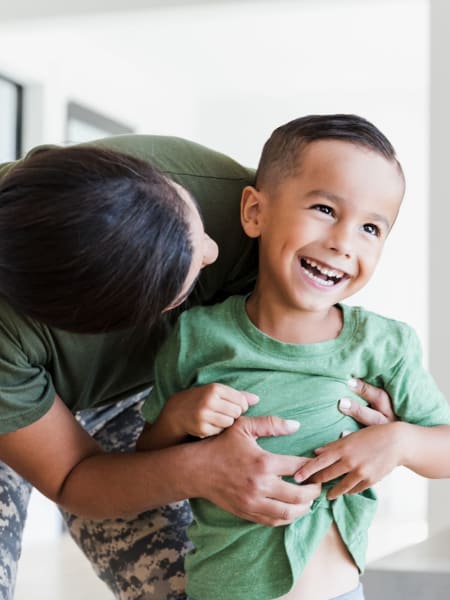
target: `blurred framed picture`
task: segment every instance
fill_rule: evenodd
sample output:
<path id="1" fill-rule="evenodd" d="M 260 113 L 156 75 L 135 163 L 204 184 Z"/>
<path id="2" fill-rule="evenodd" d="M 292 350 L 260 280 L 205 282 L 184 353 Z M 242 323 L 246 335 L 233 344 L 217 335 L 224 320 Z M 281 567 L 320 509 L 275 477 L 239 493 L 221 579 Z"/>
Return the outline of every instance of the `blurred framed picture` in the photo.
<path id="1" fill-rule="evenodd" d="M 20 158 L 22 151 L 23 100 L 23 90 L 22 86 L 7 77 L 0 74 L 0 164 L 6 162 Z"/>
<path id="2" fill-rule="evenodd" d="M 127 125 L 121 122 L 101 114 L 93 110 L 75 102 L 69 101 L 67 107 L 66 134 L 66 142 L 69 144 L 85 142 L 109 136 L 129 133 L 133 133 L 133 129 Z"/>

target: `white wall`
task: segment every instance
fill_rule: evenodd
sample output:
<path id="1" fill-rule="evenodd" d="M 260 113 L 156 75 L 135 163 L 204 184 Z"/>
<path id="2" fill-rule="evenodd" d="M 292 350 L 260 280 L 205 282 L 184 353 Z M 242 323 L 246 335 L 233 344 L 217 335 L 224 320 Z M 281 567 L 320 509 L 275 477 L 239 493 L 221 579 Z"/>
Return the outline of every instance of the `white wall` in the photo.
<path id="1" fill-rule="evenodd" d="M 417 328 L 427 348 L 428 220 L 428 0 L 316 0 L 239 3 L 161 8 L 137 13 L 38 20 L 0 24 L 0 71 L 15 75 L 22 81 L 43 84 L 33 89 L 41 101 L 33 101 L 35 129 L 26 144 L 62 141 L 64 104 L 69 97 L 134 126 L 137 131 L 184 136 L 219 149 L 250 165 L 256 165 L 261 146 L 273 128 L 290 119 L 307 113 L 356 112 L 375 122 L 388 136 L 396 147 L 406 173 L 408 188 L 404 207 L 372 284 L 354 300 L 382 313 L 410 322 Z M 401 523 L 419 522 L 424 515 L 424 483 L 407 473 L 399 472 L 380 488 L 387 498 L 382 504 L 379 519 L 396 516 Z M 403 503 L 406 488 L 413 499 L 411 512 L 406 514 Z M 415 535 L 407 524 L 405 538 Z"/>
<path id="2" fill-rule="evenodd" d="M 430 139 L 431 143 L 430 162 L 430 252 L 429 263 L 430 277 L 429 300 L 430 344 L 430 367 L 447 397 L 450 398 L 450 385 L 448 361 L 448 347 L 450 336 L 450 319 L 449 315 L 450 297 L 450 287 L 448 283 L 448 248 L 449 236 L 448 225 L 450 218 L 448 153 L 450 134 L 449 108 L 450 104 L 450 80 L 448 76 L 448 68 L 450 5 L 446 0 L 431 0 L 430 118 Z M 450 482 L 446 480 L 430 482 L 429 518 L 430 528 L 433 532 L 450 527 Z"/>

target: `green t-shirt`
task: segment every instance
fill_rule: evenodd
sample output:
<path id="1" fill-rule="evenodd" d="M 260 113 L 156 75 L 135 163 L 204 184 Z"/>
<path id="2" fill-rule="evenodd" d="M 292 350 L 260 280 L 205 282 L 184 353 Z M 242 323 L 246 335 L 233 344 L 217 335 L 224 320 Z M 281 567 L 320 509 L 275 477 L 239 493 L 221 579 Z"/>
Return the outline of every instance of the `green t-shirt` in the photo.
<path id="1" fill-rule="evenodd" d="M 450 423 L 450 407 L 428 372 L 422 367 L 420 344 L 414 331 L 407 325 L 361 309 L 342 305 L 344 327 L 336 339 L 308 345 L 284 344 L 266 335 L 252 324 L 246 314 L 244 296 L 235 296 L 216 306 L 195 308 L 184 313 L 158 355 L 155 364 L 155 385 L 143 408 L 145 418 L 153 423 L 169 396 L 186 388 L 217 382 L 258 394 L 261 402 L 249 408 L 247 415 L 275 415 L 301 421 L 300 431 L 292 435 L 259 439 L 260 445 L 270 452 L 312 457 L 314 449 L 338 438 L 343 430 L 354 431 L 360 427 L 355 421 L 338 410 L 338 400 L 350 393 L 346 383 L 352 375 L 385 389 L 390 395 L 397 415 L 407 422 L 428 426 Z M 308 514 L 286 527 L 267 527 L 246 521 L 226 512 L 204 499 L 192 499 L 194 522 L 188 532 L 196 548 L 186 557 L 187 594 L 196 600 L 268 600 L 286 594 L 298 578 L 331 524 L 335 520 L 343 540 L 360 571 L 364 568 L 368 529 L 375 510 L 376 500 L 372 490 L 327 501 L 325 488 Z"/>
<path id="2" fill-rule="evenodd" d="M 138 329 L 99 335 L 84 335 L 69 333 L 43 325 L 16 313 L 5 301 L 0 299 L 0 433 L 12 431 L 34 422 L 48 411 L 57 393 L 73 411 L 119 400 L 149 387 L 153 381 L 153 362 L 157 351 L 170 329 L 170 315 L 164 316 L 147 338 Z M 216 301 L 230 295 L 252 289 L 257 265 L 257 245 L 246 237 L 240 226 L 239 211 L 241 191 L 244 186 L 253 182 L 254 173 L 222 154 L 180 138 L 142 135 L 124 135 L 97 141 L 92 143 L 129 154 L 149 161 L 191 192 L 199 204 L 207 233 L 218 242 L 220 253 L 217 262 L 204 270 L 197 286 L 189 300 L 190 305 Z M 0 178 L 14 168 L 15 162 L 0 166 Z M 45 151 L 45 146 L 30 152 Z"/>

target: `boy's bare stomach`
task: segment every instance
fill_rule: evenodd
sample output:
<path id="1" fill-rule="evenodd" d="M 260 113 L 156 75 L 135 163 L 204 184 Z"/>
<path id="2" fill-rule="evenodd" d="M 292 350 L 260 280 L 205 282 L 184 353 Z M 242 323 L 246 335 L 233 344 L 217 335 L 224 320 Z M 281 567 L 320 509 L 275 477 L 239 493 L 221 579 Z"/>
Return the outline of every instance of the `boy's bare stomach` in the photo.
<path id="1" fill-rule="evenodd" d="M 353 590 L 359 585 L 359 574 L 356 566 L 346 548 L 334 523 L 333 523 L 313 556 L 305 568 L 300 578 L 290 592 L 278 600 L 328 600 Z"/>

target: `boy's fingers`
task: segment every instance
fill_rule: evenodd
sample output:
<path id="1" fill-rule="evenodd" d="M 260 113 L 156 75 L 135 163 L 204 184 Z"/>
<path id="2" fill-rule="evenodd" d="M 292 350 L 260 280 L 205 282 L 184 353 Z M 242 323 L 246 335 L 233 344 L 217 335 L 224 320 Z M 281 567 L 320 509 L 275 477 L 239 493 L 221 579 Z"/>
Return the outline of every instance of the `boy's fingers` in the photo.
<path id="1" fill-rule="evenodd" d="M 241 395 L 242 394 L 246 397 L 247 401 L 250 406 L 254 405 L 258 403 L 260 399 L 258 395 L 245 391 L 241 391 Z"/>
<path id="2" fill-rule="evenodd" d="M 235 420 L 239 415 L 236 418 L 232 415 L 226 414 L 222 412 L 213 412 L 207 417 L 207 421 L 211 427 L 218 428 L 220 431 L 216 431 L 215 433 L 209 435 L 214 435 L 226 428 L 230 427 L 235 421 Z"/>
<path id="3" fill-rule="evenodd" d="M 317 457 L 309 460 L 296 472 L 294 476 L 294 480 L 299 483 L 303 481 L 307 480 L 312 476 L 336 463 L 339 456 L 335 456 L 332 452 L 327 452 L 326 454 L 317 456 Z"/>
<path id="4" fill-rule="evenodd" d="M 327 494 L 328 500 L 333 500 L 340 496 L 344 494 L 360 492 L 369 487 L 359 476 L 355 474 L 350 473 L 340 481 L 337 485 L 330 489 Z"/>
<path id="5" fill-rule="evenodd" d="M 231 387 L 221 384 L 213 384 L 213 390 L 217 396 L 240 407 L 241 412 L 246 412 L 249 406 L 254 405 L 259 401 L 259 397 L 252 393 L 245 391 L 237 390 Z"/>
<path id="6" fill-rule="evenodd" d="M 390 419 L 383 413 L 370 407 L 361 405 L 358 401 L 353 400 L 349 398 L 343 398 L 339 400 L 338 407 L 343 414 L 350 416 L 363 425 L 367 426 L 387 423 L 395 419 Z"/>
<path id="7" fill-rule="evenodd" d="M 349 386 L 355 393 L 368 402 L 373 409 L 380 412 L 386 417 L 388 421 L 394 421 L 396 418 L 393 408 L 392 402 L 390 397 L 385 390 L 375 387 L 360 379 L 353 378 L 348 381 Z"/>

